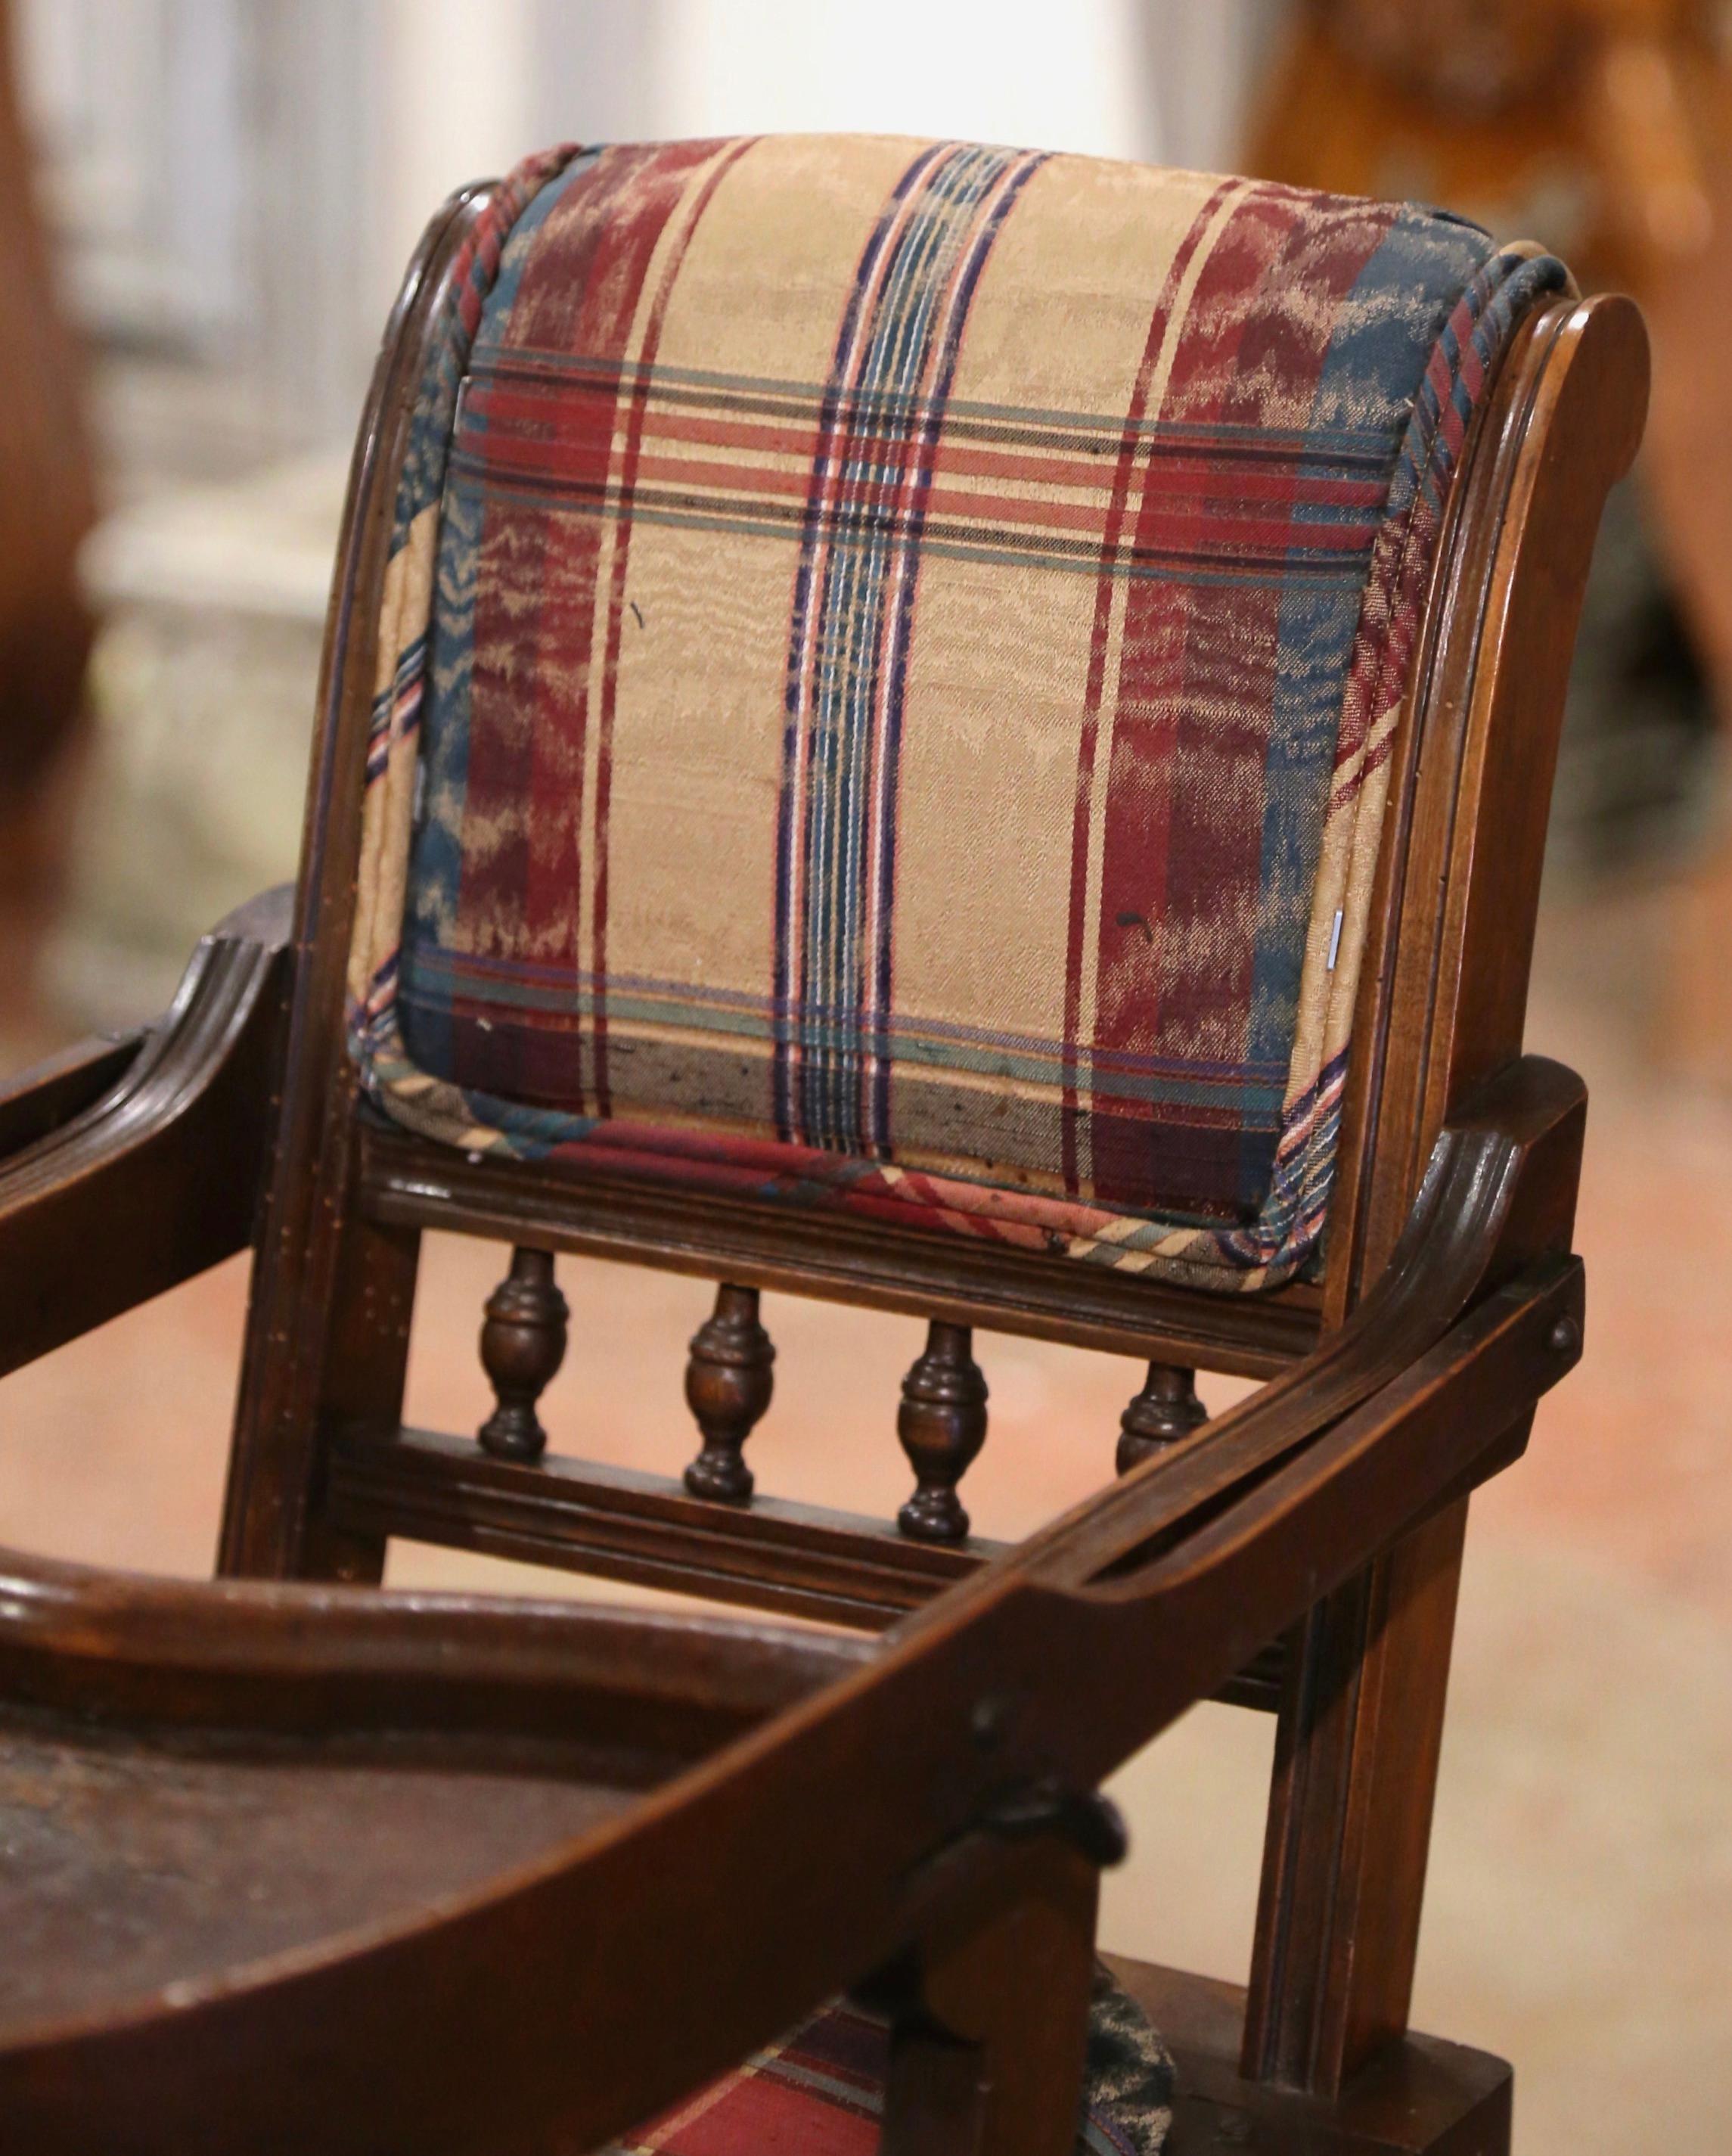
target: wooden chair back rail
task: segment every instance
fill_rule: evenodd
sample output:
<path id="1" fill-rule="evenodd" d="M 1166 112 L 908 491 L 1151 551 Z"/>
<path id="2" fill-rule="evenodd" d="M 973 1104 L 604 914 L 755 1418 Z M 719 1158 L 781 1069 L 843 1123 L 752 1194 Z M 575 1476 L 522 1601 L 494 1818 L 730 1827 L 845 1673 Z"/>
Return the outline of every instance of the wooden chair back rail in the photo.
<path id="1" fill-rule="evenodd" d="M 1448 503 L 1394 781 L 1361 988 L 1327 1260 L 1320 1278 L 1255 1297 L 1207 1296 L 1060 1260 L 610 1180 L 580 1167 L 499 1163 L 429 1146 L 363 1111 L 343 1041 L 344 993 L 381 585 L 398 468 L 429 328 L 488 195 L 471 188 L 448 203 L 424 239 L 387 334 L 357 449 L 327 639 L 302 878 L 295 902 L 282 1107 L 272 1134 L 220 1558 L 227 1574 L 377 1581 L 389 1535 L 403 1532 L 876 1628 L 901 1619 L 905 1651 L 964 1621 L 993 1639 L 1000 1596 L 1061 1606 L 1089 1651 L 1158 1662 L 1189 1699 L 1205 1688 L 1279 1709 L 1277 1765 L 1246 2024 L 1245 2072 L 1330 2095 L 1406 2020 L 1467 1489 L 1524 1440 L 1524 1409 L 1494 1409 L 1469 1445 L 1438 1402 L 1530 1400 L 1570 1356 L 1533 1329 L 1580 1338 L 1567 1253 L 1580 1104 L 1517 1057 L 1565 669 L 1600 502 L 1634 451 L 1645 363 L 1639 320 L 1622 300 L 1561 301 L 1540 311 L 1515 338 L 1470 429 Z M 934 1328 L 904 1389 L 900 1428 L 922 1491 L 900 1532 L 757 1497 L 743 1448 L 769 1394 L 771 1349 L 755 1300 L 767 1287 L 919 1315 Z M 543 1460 L 536 1399 L 558 1364 L 563 1328 L 551 1253 L 578 1250 L 714 1277 L 723 1294 L 687 1365 L 701 1446 L 684 1485 Z M 967 1543 L 959 1483 L 982 1432 L 971 1332 L 984 1327 L 1129 1353 L 1156 1365 L 1115 1434 L 1130 1475 L 1087 1516 L 1010 1558 Z M 420 1235 L 428 1227 L 494 1237 L 515 1254 L 487 1321 L 500 1406 L 484 1442 L 402 1430 L 402 1395 Z M 1371 1565 L 1336 1583 L 1287 1535 L 1285 1504 L 1326 1550 L 1349 1517 L 1330 1510 L 1360 1471 L 1355 1431 L 1378 1430 L 1378 1389 L 1406 1385 L 1471 1294 L 1488 1296 L 1448 1351 L 1452 1376 L 1402 1409 L 1443 1437 L 1403 1503 L 1375 1484 L 1391 1546 Z M 1509 1257 L 1401 1258 L 1444 1199 L 1489 1234 L 1497 1145 L 1465 1111 L 1499 1078 L 1518 1123 L 1540 1102 L 1546 1132 L 1516 1140 L 1524 1199 L 1496 1229 Z M 1248 1409 L 1194 1430 L 1189 1373 L 1201 1367 L 1271 1379 Z M 1147 1737 L 1167 1707 L 1140 1681 L 1104 1725 Z M 1254 1587 L 1222 1537 L 1254 1525 L 1272 1585 Z M 1214 1553 L 1197 1582 L 1161 1572 L 1161 1537 Z M 1161 1654 L 1149 1657 L 1146 1615 L 1108 1645 L 1109 1611 L 1160 1607 Z M 1107 1754 L 1079 1741 L 1053 1768 L 1086 1783 Z M 1325 1474 L 1321 1415 L 1345 1449 Z M 263 1038 L 267 993 L 237 1039 Z M 1536 1262 L 1520 1294 L 1498 1281 Z M 1278 1648 L 1269 1633 L 1306 1614 Z"/>
<path id="2" fill-rule="evenodd" d="M 765 1291 L 787 1292 L 1256 1378 L 1269 1377 L 1314 1348 L 1321 1332 L 1321 1292 L 1305 1283 L 1248 1309 L 1235 1298 L 1205 1296 L 1068 1260 L 982 1245 L 951 1245 L 929 1235 L 800 1214 L 783 1206 L 634 1185 L 570 1167 L 473 1159 L 368 1120 L 359 1134 L 356 1204 L 363 1217 L 394 1226 L 453 1231 L 694 1274 Z"/>
<path id="3" fill-rule="evenodd" d="M 340 1436 L 331 1450 L 327 1502 L 334 1520 L 355 1535 L 391 1532 L 658 1587 L 685 1588 L 709 1597 L 879 1631 L 971 1573 L 1009 1546 L 976 1541 L 965 1547 L 914 1543 L 886 1522 L 771 1497 L 745 1507 L 692 1497 L 679 1480 L 551 1455 L 532 1466 L 487 1457 L 469 1436 L 405 1429 Z"/>

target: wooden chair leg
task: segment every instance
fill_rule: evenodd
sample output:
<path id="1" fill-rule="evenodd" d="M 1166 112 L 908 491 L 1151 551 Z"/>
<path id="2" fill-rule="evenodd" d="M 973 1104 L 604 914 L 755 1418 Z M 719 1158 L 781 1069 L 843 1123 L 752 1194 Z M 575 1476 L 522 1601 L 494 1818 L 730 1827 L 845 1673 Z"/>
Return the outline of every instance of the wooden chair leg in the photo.
<path id="1" fill-rule="evenodd" d="M 1053 1839 L 1030 1847 L 1027 1866 L 1018 1868 L 1015 1896 L 986 1920 L 924 1943 L 893 2019 L 881 2156 L 1068 2156 L 1075 2143 L 1083 2093 L 1099 1877 L 1094 1865 L 1066 1842 Z"/>
<path id="2" fill-rule="evenodd" d="M 1361 2065 L 1407 2029 L 1467 1510 L 1465 1498 L 1434 1517 L 1318 1606 L 1290 1640 L 1244 2035 L 1243 2071 L 1248 2078 L 1335 2098 Z"/>
<path id="3" fill-rule="evenodd" d="M 884 2124 L 879 2144 L 880 2156 L 977 2156 L 983 2130 L 981 2051 L 976 2045 L 956 2040 L 936 2028 L 920 2028 L 911 2023 L 894 2036 L 885 2087 Z"/>

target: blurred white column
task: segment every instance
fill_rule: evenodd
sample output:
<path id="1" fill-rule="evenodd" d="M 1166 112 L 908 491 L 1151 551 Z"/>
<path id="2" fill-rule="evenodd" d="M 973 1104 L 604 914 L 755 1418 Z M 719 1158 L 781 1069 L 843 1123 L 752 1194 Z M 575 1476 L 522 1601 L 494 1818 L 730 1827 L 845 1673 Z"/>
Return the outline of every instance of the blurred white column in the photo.
<path id="1" fill-rule="evenodd" d="M 244 36 L 233 0 L 20 0 L 13 11 L 22 85 L 43 195 L 56 241 L 56 264 L 79 322 L 103 335 L 200 356 L 227 354 L 242 321 L 239 147 L 243 128 Z"/>
<path id="2" fill-rule="evenodd" d="M 448 193 L 467 181 L 497 175 L 535 144 L 536 0 L 377 0 L 381 18 L 377 79 L 379 136 L 374 163 L 379 194 L 378 234 L 386 275 L 395 281 L 432 212 Z"/>
<path id="3" fill-rule="evenodd" d="M 660 132 L 673 135 L 764 131 L 850 130 L 983 139 L 1122 157 L 1148 157 L 1156 152 L 1140 25 L 1145 0 L 874 0 L 870 7 L 802 0 L 658 0 L 653 10 L 653 70 Z"/>
<path id="4" fill-rule="evenodd" d="M 653 139 L 675 131 L 667 121 L 665 100 L 657 74 L 660 0 L 535 0 L 534 141 L 541 145 L 566 140 L 588 142 Z"/>
<path id="5" fill-rule="evenodd" d="M 1140 40 L 1139 64 L 1151 95 L 1153 130 L 1161 162 L 1190 169 L 1237 171 L 1243 167 L 1244 126 L 1260 64 L 1279 32 L 1286 0 L 1145 0 L 1133 8 Z"/>

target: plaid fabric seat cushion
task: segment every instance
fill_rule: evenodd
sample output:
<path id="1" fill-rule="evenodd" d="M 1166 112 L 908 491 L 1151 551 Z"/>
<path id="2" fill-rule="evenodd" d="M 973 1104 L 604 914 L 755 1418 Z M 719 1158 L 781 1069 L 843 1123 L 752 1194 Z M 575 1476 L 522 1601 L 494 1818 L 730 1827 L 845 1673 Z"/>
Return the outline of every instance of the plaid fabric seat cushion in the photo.
<path id="1" fill-rule="evenodd" d="M 820 2011 L 787 2037 L 602 2152 L 602 2156 L 877 2156 L 889 2041 L 884 2022 L 847 2003 L 836 2003 Z M 1159 2156 L 1170 2128 L 1175 2078 L 1171 2058 L 1136 2005 L 1102 1972 L 1098 1977 L 1091 2015 L 1084 2107 L 1078 2128 L 1076 2156 Z"/>
<path id="2" fill-rule="evenodd" d="M 1316 1245 L 1326 1214 L 1351 1015 L 1386 786 L 1443 492 L 1498 346 L 1561 267 L 1440 213 L 1174 172 L 951 143 L 838 137 L 751 139 L 554 151 L 514 173 L 476 232 L 421 387 L 387 572 L 351 993 L 353 1050 L 386 1113 L 453 1144 L 852 1211 L 1233 1289 L 1285 1279 Z"/>

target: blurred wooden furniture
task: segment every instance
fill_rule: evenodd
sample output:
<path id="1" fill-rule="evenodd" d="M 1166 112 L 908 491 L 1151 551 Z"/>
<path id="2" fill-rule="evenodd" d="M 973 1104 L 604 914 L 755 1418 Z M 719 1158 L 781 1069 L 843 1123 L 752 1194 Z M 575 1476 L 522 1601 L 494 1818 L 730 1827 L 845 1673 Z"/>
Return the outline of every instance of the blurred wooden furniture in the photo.
<path id="1" fill-rule="evenodd" d="M 140 1583 L 10 1558 L 0 1599 L 0 1809 L 79 1791 L 93 1829 L 9 1890 L 38 1953 L 0 1988 L 0 2130 L 31 2151 L 588 2149 L 725 2067 L 841 1986 L 867 1984 L 894 2022 L 884 2147 L 1058 2154 L 1075 2122 L 1097 1867 L 1117 1853 L 1099 1782 L 1191 1703 L 1213 1692 L 1278 1717 L 1277 1756 L 1254 1961 L 1244 1990 L 1120 1962 L 1118 1974 L 1168 2034 L 1181 2076 L 1171 2150 L 1504 2152 L 1511 2080 L 1501 2063 L 1406 2030 L 1468 1493 L 1523 1450 L 1535 1403 L 1581 1353 L 1582 1270 L 1570 1246 L 1585 1096 L 1573 1075 L 1521 1049 L 1548 789 L 1576 613 L 1600 506 L 1640 434 L 1646 347 L 1628 302 L 1555 298 L 1520 321 L 1464 443 L 1428 592 L 1373 896 L 1327 1251 L 1319 1277 L 1231 1296 L 996 1245 L 659 1188 L 597 1169 L 470 1157 L 389 1125 L 363 1105 L 344 1040 L 344 994 L 382 582 L 422 360 L 491 198 L 460 195 L 430 229 L 394 316 L 361 433 L 334 602 L 301 886 L 214 931 L 160 1028 L 72 1053 L 0 1094 L 0 1368 L 13 1368 L 251 1242 L 255 1272 L 222 1563 L 234 1577 L 208 1588 Z M 923 1492 L 904 1529 L 753 1496 L 740 1450 L 769 1389 L 764 1288 L 925 1315 L 931 1342 L 905 1387 L 902 1431 Z M 541 1453 L 534 1405 L 566 1346 L 553 1258 L 566 1250 L 681 1269 L 722 1283 L 687 1381 L 702 1445 L 686 1481 L 621 1475 Z M 956 1486 L 982 1430 L 975 1326 L 1115 1349 L 1150 1363 L 1098 1496 L 1019 1548 L 956 1537 Z M 431 1227 L 513 1246 L 482 1337 L 500 1407 L 479 1440 L 400 1426 L 419 1235 Z M 407 1534 L 828 1620 L 833 1634 L 375 1589 L 391 1535 Z M 1198 1367 L 1270 1381 L 1212 1420 L 1194 1402 Z M 149 1824 L 169 1789 L 185 1826 L 170 1866 Z"/>
<path id="2" fill-rule="evenodd" d="M 94 518 L 93 480 L 81 395 L 79 359 L 58 309 L 14 73 L 9 7 L 0 7 L 0 284 L 8 298 L 0 318 L 0 817 L 17 803 L 75 716 L 90 633 L 74 571 L 77 548 Z"/>
<path id="3" fill-rule="evenodd" d="M 1700 454 L 1703 437 L 1719 425 L 1719 370 L 1732 314 L 1732 70 L 1712 6 L 1692 0 L 1463 0 L 1410 15 L 1363 0 L 1309 0 L 1263 90 L 1246 155 L 1250 169 L 1301 185 L 1377 195 L 1407 194 L 1448 203 L 1503 229 L 1513 221 L 1565 253 L 1589 286 L 1630 290 L 1647 313 L 1657 356 L 1653 417 L 1643 463 L 1664 548 L 1725 716 L 1732 712 L 1732 459 Z"/>
<path id="4" fill-rule="evenodd" d="M 1412 13 L 1354 0 L 1309 0 L 1263 90 L 1245 155 L 1249 169 L 1300 185 L 1438 200 L 1495 226 L 1535 230 L 1569 257 L 1588 288 L 1628 290 L 1642 304 L 1654 346 L 1654 395 L 1640 472 L 1648 521 L 1724 729 L 1732 727 L 1732 456 L 1708 452 L 1720 434 L 1724 356 L 1732 336 L 1732 61 L 1715 8 L 1699 0 L 1473 0 Z M 1732 901 L 1732 855 L 1719 817 L 1704 860 L 1679 878 L 1670 947 L 1663 958 L 1653 1050 L 1664 1067 L 1720 1087 L 1732 1076 L 1732 1013 L 1716 957 Z"/>

